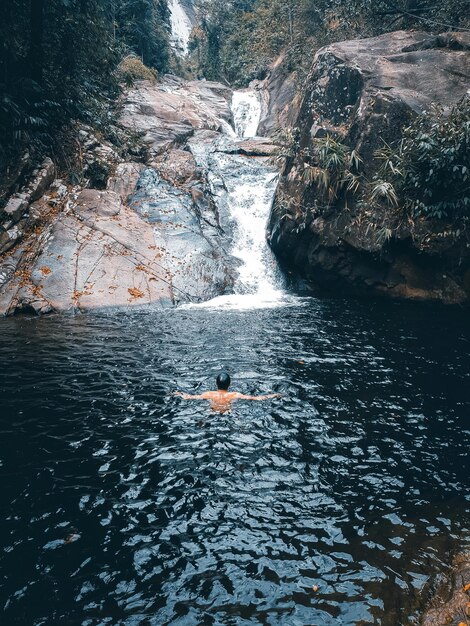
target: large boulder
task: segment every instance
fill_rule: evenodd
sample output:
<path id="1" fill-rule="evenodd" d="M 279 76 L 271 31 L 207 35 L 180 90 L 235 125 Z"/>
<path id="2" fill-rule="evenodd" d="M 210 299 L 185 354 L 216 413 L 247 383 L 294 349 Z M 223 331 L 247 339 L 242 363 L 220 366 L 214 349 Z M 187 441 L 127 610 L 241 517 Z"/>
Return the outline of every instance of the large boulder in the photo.
<path id="1" fill-rule="evenodd" d="M 123 126 L 144 134 L 144 142 L 148 145 L 151 156 L 159 155 L 168 149 L 181 145 L 198 129 L 209 129 L 221 132 L 224 123 L 228 125 L 232 118 L 230 104 L 232 91 L 222 84 L 206 81 L 186 81 L 174 76 L 168 76 L 163 83 L 155 85 L 145 81 L 138 81 L 135 87 L 125 94 L 121 119 Z"/>
<path id="2" fill-rule="evenodd" d="M 372 179 L 378 167 L 374 154 L 377 149 L 400 138 L 403 127 L 435 102 L 449 109 L 466 94 L 470 83 L 470 33 L 452 33 L 436 36 L 425 33 L 399 31 L 374 38 L 336 43 L 320 50 L 315 56 L 301 108 L 293 125 L 298 147 L 296 155 L 287 158 L 270 224 L 270 239 L 273 249 L 295 273 L 307 279 L 308 285 L 346 291 L 384 294 L 394 297 L 455 303 L 467 302 L 470 296 L 470 256 L 466 239 L 456 240 L 445 235 L 453 226 L 430 220 L 407 220 L 404 213 L 386 211 L 383 205 L 371 208 L 352 201 L 339 202 L 319 215 L 312 210 L 315 200 L 314 191 L 302 177 L 304 154 L 317 138 L 330 135 L 358 152 L 363 160 L 363 172 L 366 178 Z"/>
<path id="3" fill-rule="evenodd" d="M 228 258 L 224 250 L 218 212 L 211 195 L 207 171 L 200 167 L 186 144 L 188 138 L 199 132 L 211 134 L 208 150 L 222 137 L 221 133 L 231 120 L 231 90 L 217 83 L 184 81 L 170 76 L 156 86 L 144 81 L 125 95 L 121 124 L 143 135 L 140 140 L 145 146 L 146 162 L 124 161 L 111 147 L 97 137 L 91 128 L 83 127 L 78 132 L 83 158 L 83 185 L 73 188 L 54 181 L 54 165 L 48 158 L 20 192 L 11 197 L 0 214 L 0 314 L 11 314 L 25 310 L 39 313 L 78 311 L 149 304 L 167 306 L 182 302 L 199 302 L 231 290 L 235 272 L 234 260 Z"/>
<path id="4" fill-rule="evenodd" d="M 422 617 L 421 626 L 457 626 L 466 625 L 470 617 L 470 555 L 468 551 L 456 555 L 446 575 L 439 575 L 433 583 L 435 592 L 432 598 L 431 605 Z"/>
<path id="5" fill-rule="evenodd" d="M 199 219 L 201 199 L 194 199 L 190 191 L 174 187 L 168 183 L 152 168 L 125 163 L 119 166 L 115 176 L 109 182 L 107 190 L 85 189 L 68 195 L 65 210 L 52 212 L 47 198 L 33 205 L 35 218 L 41 223 L 17 248 L 0 260 L 0 314 L 11 314 L 24 310 L 40 313 L 81 311 L 117 307 L 128 307 L 154 303 L 165 307 L 181 302 L 196 302 L 209 299 L 221 293 L 231 285 L 233 278 L 227 259 L 220 253 L 219 228 Z"/>
<path id="6" fill-rule="evenodd" d="M 262 106 L 261 118 L 257 135 L 269 137 L 273 136 L 279 129 L 292 127 L 298 114 L 302 100 L 296 73 L 288 69 L 284 53 L 275 60 L 269 69 L 266 78 L 257 85 L 260 94 Z"/>

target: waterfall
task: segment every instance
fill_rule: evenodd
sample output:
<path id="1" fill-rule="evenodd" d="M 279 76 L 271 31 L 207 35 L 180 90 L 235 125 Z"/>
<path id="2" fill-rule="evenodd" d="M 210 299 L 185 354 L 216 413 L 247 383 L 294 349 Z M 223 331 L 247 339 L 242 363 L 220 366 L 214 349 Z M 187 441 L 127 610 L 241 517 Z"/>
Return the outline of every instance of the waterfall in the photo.
<path id="1" fill-rule="evenodd" d="M 232 105 L 232 109 L 236 134 L 242 139 L 256 136 L 261 116 L 261 102 L 259 96 L 255 91 L 249 90 L 241 90 L 233 92 Z"/>
<path id="2" fill-rule="evenodd" d="M 175 50 L 184 56 L 188 54 L 188 46 L 192 25 L 190 20 L 179 0 L 169 0 L 169 4 L 171 25 L 171 41 Z"/>
<path id="3" fill-rule="evenodd" d="M 283 288 L 283 279 L 275 258 L 266 241 L 266 229 L 277 185 L 278 173 L 265 157 L 252 157 L 215 150 L 211 155 L 208 163 L 210 172 L 209 177 L 213 195 L 219 207 L 224 206 L 232 224 L 233 236 L 229 253 L 240 261 L 233 294 L 218 297 L 208 302 L 190 307 L 246 309 L 279 307 L 290 303 L 291 299 L 286 294 Z M 233 140 L 233 132 L 226 134 L 235 142 L 255 137 L 261 116 L 261 105 L 257 92 L 244 90 L 233 92 L 232 109 L 236 132 L 238 139 Z"/>

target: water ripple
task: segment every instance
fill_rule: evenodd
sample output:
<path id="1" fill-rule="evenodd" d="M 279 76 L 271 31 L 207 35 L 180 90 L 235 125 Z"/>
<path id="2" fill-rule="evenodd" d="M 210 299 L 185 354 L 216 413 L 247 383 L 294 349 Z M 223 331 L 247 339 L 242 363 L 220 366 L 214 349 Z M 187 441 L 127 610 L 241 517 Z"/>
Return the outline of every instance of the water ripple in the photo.
<path id="1" fill-rule="evenodd" d="M 464 548 L 468 525 L 468 331 L 463 313 L 312 299 L 297 307 L 224 312 L 201 309 L 63 318 L 4 320 L 0 326 L 2 416 L 0 423 L 0 469 L 4 489 L 0 560 L 2 624 L 35 624 L 218 625 L 258 625 L 415 624 L 432 574 L 447 567 L 452 551 Z M 266 403 L 238 403 L 228 415 L 213 414 L 204 403 L 188 403 L 171 395 L 175 388 L 192 393 L 209 388 L 221 367 L 229 370 L 239 390 L 249 394 L 278 391 L 284 398 Z"/>

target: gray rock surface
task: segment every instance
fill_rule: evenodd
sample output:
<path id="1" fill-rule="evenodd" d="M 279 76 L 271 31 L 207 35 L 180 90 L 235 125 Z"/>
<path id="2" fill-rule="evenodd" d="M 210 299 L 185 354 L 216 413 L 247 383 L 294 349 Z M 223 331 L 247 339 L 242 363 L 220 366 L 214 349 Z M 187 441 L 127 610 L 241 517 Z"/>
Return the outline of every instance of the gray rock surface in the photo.
<path id="1" fill-rule="evenodd" d="M 454 240 L 441 234 L 453 227 L 430 220 L 405 221 L 402 213 L 388 211 L 382 205 L 375 208 L 360 206 L 349 198 L 347 202 L 339 202 L 320 216 L 311 211 L 315 199 L 314 192 L 302 179 L 303 159 L 300 150 L 295 157 L 287 160 L 278 191 L 277 206 L 271 217 L 270 238 L 273 249 L 297 275 L 306 278 L 310 286 L 355 293 L 376 293 L 393 297 L 454 303 L 468 302 L 470 295 L 470 257 L 467 239 Z M 315 57 L 301 108 L 294 124 L 298 129 L 299 148 L 308 148 L 314 138 L 330 134 L 356 150 L 362 156 L 364 176 L 371 180 L 378 167 L 373 153 L 386 142 L 390 143 L 400 138 L 402 129 L 416 114 L 424 111 L 434 102 L 450 108 L 466 94 L 470 83 L 470 34 L 452 33 L 436 37 L 425 33 L 400 31 L 375 38 L 337 43 L 320 50 Z"/>
<path id="2" fill-rule="evenodd" d="M 125 96 L 121 123 L 128 128 L 145 134 L 144 139 L 153 157 L 170 148 L 183 144 L 193 133 L 195 129 L 208 129 L 220 132 L 224 122 L 228 124 L 232 117 L 230 106 L 231 90 L 223 85 L 206 81 L 186 81 L 172 76 L 166 78 L 164 84 L 152 85 L 143 81 L 138 82 L 135 88 L 129 91 Z"/>
<path id="3" fill-rule="evenodd" d="M 284 55 L 281 55 L 271 66 L 265 79 L 257 85 L 261 96 L 262 108 L 262 114 L 258 131 L 259 136 L 272 137 L 279 128 L 288 128 L 293 126 L 299 111 L 302 100 L 300 89 L 295 73 L 287 70 L 286 63 Z"/>

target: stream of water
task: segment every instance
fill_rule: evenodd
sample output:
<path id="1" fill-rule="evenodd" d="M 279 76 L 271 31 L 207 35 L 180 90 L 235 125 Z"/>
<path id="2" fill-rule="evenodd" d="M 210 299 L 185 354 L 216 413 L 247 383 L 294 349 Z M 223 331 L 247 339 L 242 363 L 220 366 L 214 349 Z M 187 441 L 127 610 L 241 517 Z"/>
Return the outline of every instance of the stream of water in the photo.
<path id="1" fill-rule="evenodd" d="M 278 307 L 295 305 L 299 300 L 285 291 L 285 282 L 276 260 L 266 241 L 266 229 L 276 190 L 278 173 L 266 158 L 253 158 L 234 153 L 215 151 L 207 162 L 213 195 L 219 206 L 226 205 L 231 219 L 232 241 L 229 252 L 239 263 L 238 274 L 233 294 L 220 296 L 209 301 L 195 305 L 188 305 L 187 308 L 249 309 Z M 229 137 L 235 142 L 256 137 L 261 115 L 261 104 L 258 94 L 251 90 L 234 91 L 232 102 L 232 110 L 235 128 L 235 134 L 228 132 Z M 197 146 L 192 150 L 197 155 Z"/>
<path id="2" fill-rule="evenodd" d="M 232 106 L 236 134 L 242 139 L 256 136 L 261 116 L 261 102 L 258 94 L 253 90 L 238 90 L 233 93 Z"/>
<path id="3" fill-rule="evenodd" d="M 184 56 L 188 54 L 188 47 L 190 35 L 192 28 L 191 22 L 187 14 L 179 0 L 169 0 L 170 19 L 171 25 L 171 42 L 177 53 L 181 54 Z"/>

